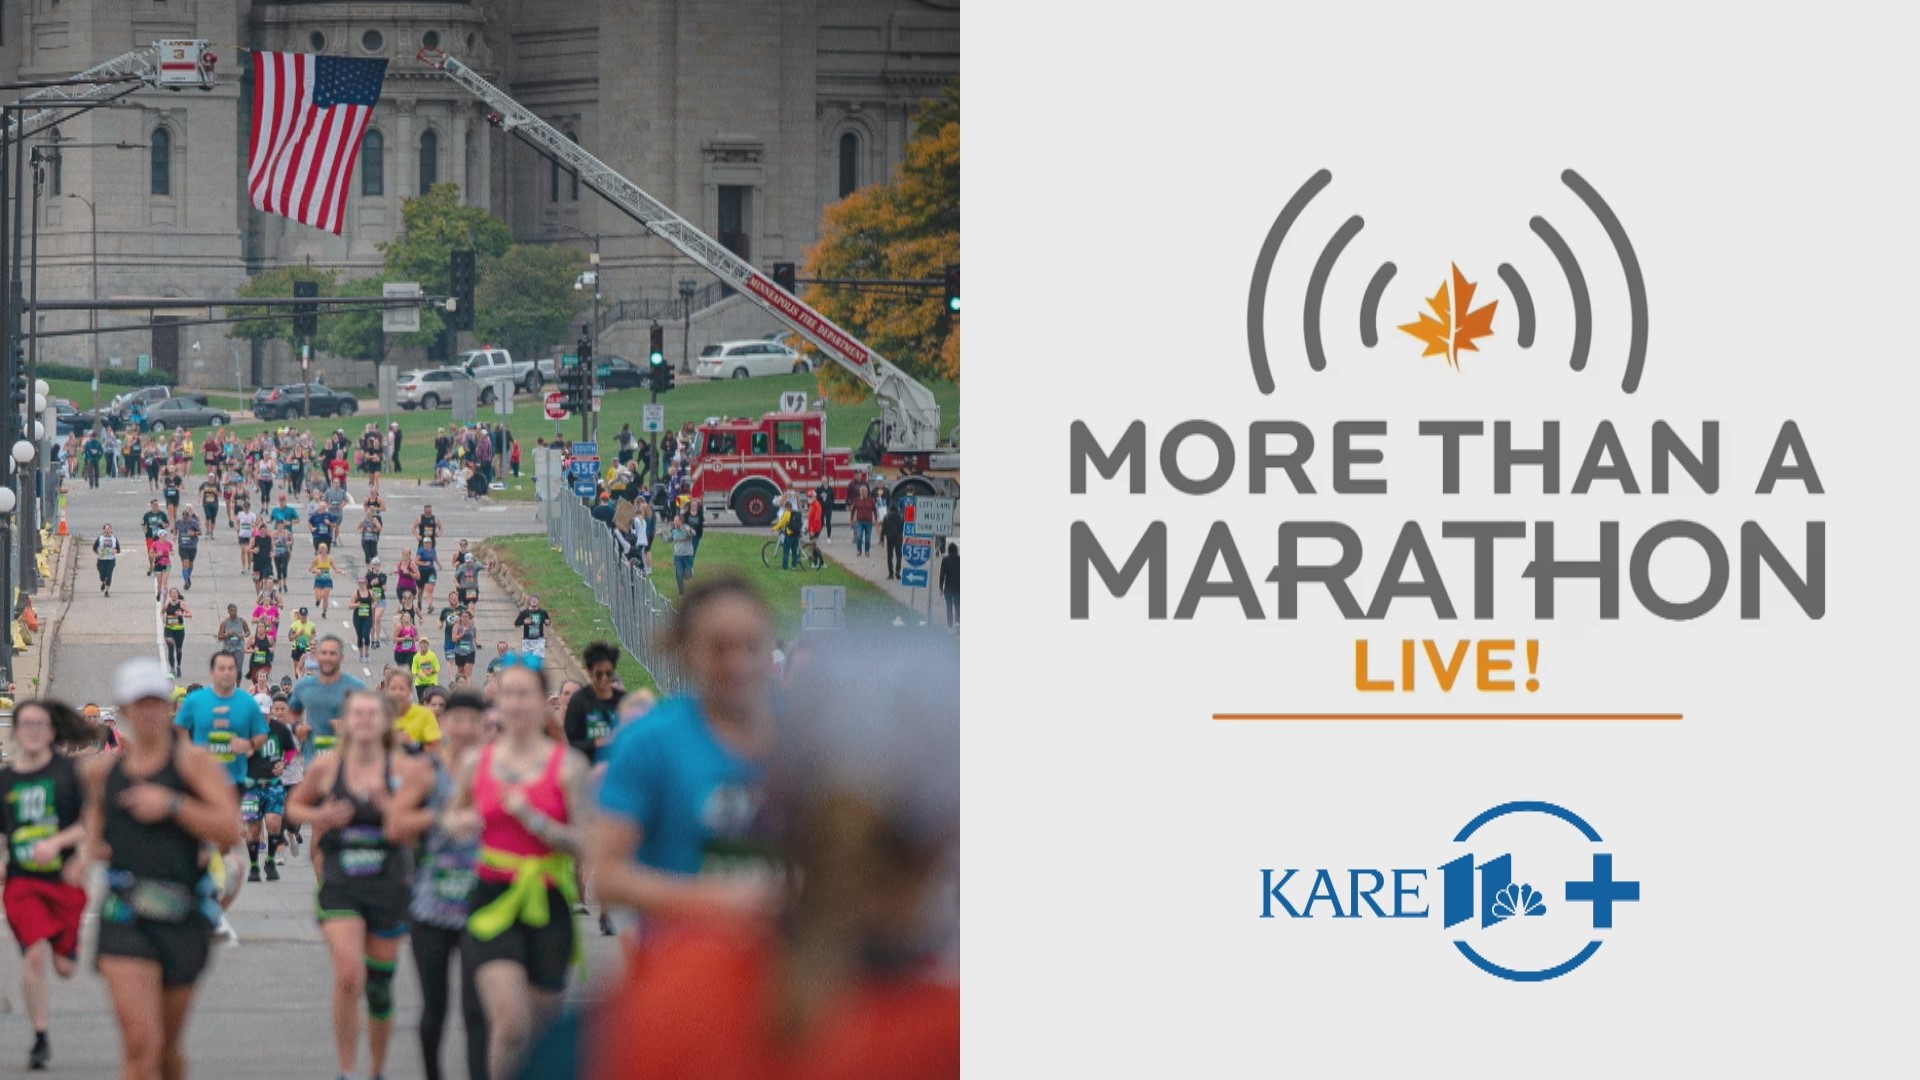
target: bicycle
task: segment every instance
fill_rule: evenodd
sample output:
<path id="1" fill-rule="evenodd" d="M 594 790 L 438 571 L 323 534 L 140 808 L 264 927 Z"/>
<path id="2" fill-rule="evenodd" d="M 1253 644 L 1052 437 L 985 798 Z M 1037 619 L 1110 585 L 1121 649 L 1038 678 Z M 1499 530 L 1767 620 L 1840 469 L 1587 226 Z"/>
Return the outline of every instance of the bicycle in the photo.
<path id="1" fill-rule="evenodd" d="M 798 546 L 799 565 L 797 569 L 819 570 L 823 567 L 826 560 L 816 540 L 812 537 L 802 536 Z M 783 539 L 777 537 L 764 544 L 761 552 L 763 564 L 770 569 L 780 569 Z"/>

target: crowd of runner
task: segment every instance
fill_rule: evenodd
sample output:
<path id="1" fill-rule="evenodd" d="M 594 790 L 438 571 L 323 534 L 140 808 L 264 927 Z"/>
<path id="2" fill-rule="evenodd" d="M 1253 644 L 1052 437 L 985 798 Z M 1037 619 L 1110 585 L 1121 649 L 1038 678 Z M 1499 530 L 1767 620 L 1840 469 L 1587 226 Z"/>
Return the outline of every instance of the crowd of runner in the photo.
<path id="1" fill-rule="evenodd" d="M 464 539 L 451 550 L 430 505 L 410 525 L 389 531 L 375 471 L 359 503 L 360 571 L 337 563 L 351 444 L 310 449 L 284 435 L 203 443 L 200 515 L 179 505 L 194 455 L 191 436 L 172 437 L 152 473 L 161 495 L 139 522 L 169 658 L 127 660 L 113 677 L 118 728 L 48 699 L 17 707 L 11 767 L 0 772 L 0 820 L 10 840 L 5 912 L 21 945 L 34 1068 L 51 1063 L 46 978 L 75 973 L 90 864 L 100 921 L 97 965 L 120 1023 L 125 1077 L 184 1076 L 183 1037 L 192 1000 L 245 883 L 280 881 L 287 856 L 311 858 L 318 885 L 314 911 L 332 968 L 332 1033 L 340 1076 L 383 1076 L 390 1058 L 399 951 L 410 948 L 423 1007 L 417 1037 L 426 1075 L 439 1078 L 449 1012 L 458 994 L 469 1076 L 957 1076 L 958 1006 L 953 914 L 957 828 L 957 683 L 931 676 L 935 754 L 870 729 L 876 717 L 914 726 L 868 669 L 839 670 L 830 694 L 808 691 L 837 661 L 795 645 L 781 673 L 770 614 L 753 586 L 724 575 L 689 584 L 670 633 L 689 691 L 663 701 L 618 685 L 619 648 L 596 643 L 581 654 L 588 682 L 555 684 L 545 656 L 552 616 L 531 596 L 516 616 L 519 648 L 500 642 L 479 674 L 474 613 L 484 569 Z M 250 612 L 228 603 L 203 668 L 186 675 L 193 563 L 219 527 L 230 528 L 257 601 Z M 602 934 L 621 934 L 624 975 L 591 1013 L 563 1015 L 566 988 L 579 978 L 590 899 Z M 287 613 L 291 552 L 305 547 L 314 600 Z M 107 527 L 93 541 L 102 592 L 110 595 L 121 540 Z M 344 606 L 355 640 L 319 632 L 315 620 Z M 399 536 L 403 547 L 389 574 L 379 553 Z M 874 756 L 902 782 L 874 785 L 874 760 Z M 350 649 L 368 673 L 365 681 L 347 671 Z M 791 722 L 805 737 L 775 745 Z M 276 666 L 282 636 L 292 664 Z"/>

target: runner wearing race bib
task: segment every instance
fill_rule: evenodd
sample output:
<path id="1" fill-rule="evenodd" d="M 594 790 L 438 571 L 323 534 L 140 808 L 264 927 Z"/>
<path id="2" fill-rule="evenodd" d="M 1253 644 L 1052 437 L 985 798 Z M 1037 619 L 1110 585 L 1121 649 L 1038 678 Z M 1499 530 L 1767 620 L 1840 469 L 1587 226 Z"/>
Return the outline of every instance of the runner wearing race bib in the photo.
<path id="1" fill-rule="evenodd" d="M 409 821 L 415 836 L 431 821 L 417 812 L 432 787 L 430 770 L 393 749 L 386 705 L 375 695 L 360 689 L 347 694 L 341 704 L 341 740 L 336 751 L 319 757 L 288 810 L 295 822 L 310 822 L 323 831 L 317 841 L 320 859 L 316 915 L 335 965 L 333 1008 L 336 1050 L 342 1075 L 354 1074 L 358 1048 L 360 1004 L 351 989 L 363 976 L 371 1075 L 384 1073 L 393 1013 L 393 976 L 402 939 L 406 936 L 412 871 L 410 846 L 389 836 Z"/>
<path id="2" fill-rule="evenodd" d="M 22 988 L 35 1037 L 28 1068 L 41 1070 L 50 1064 L 48 964 L 64 979 L 76 971 L 81 919 L 87 902 L 86 891 L 63 880 L 62 869 L 86 833 L 81 821 L 81 793 L 76 765 L 55 747 L 56 739 L 73 740 L 89 728 L 74 710 L 60 703 L 28 701 L 15 708 L 12 729 L 15 751 L 10 766 L 0 772 L 0 828 L 6 836 L 8 856 L 4 893 L 4 912 L 23 957 Z"/>

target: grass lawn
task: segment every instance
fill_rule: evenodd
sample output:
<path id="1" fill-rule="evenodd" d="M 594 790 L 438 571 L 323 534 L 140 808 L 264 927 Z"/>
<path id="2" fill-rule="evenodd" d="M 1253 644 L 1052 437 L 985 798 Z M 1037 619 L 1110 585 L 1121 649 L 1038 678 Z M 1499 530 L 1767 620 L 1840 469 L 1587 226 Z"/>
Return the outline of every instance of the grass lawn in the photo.
<path id="1" fill-rule="evenodd" d="M 848 622 L 885 621 L 912 614 L 879 588 L 829 561 L 820 571 L 781 571 L 763 566 L 760 550 L 768 537 L 758 532 L 708 532 L 702 540 L 696 564 L 697 576 L 731 572 L 754 584 L 774 614 L 775 634 L 788 641 L 800 634 L 802 585 L 842 586 L 846 589 Z M 592 593 L 541 533 L 491 538 L 486 543 L 555 614 L 554 629 L 577 658 L 593 640 L 617 641 L 606 609 L 593 600 Z M 637 662 L 623 650 L 618 672 L 628 688 L 653 685 Z M 656 572 L 671 599 L 671 563 L 662 558 Z"/>
<path id="2" fill-rule="evenodd" d="M 783 391 L 818 392 L 814 375 L 788 375 L 737 380 L 684 380 L 662 398 L 668 427 L 676 429 L 688 419 L 698 424 L 713 416 L 756 416 L 777 408 Z M 431 447 L 436 430 L 451 424 L 452 410 L 397 412 L 385 417 L 377 412 L 371 391 L 356 391 L 362 402 L 361 412 L 352 417 L 235 424 L 234 429 L 242 438 L 270 427 L 289 426 L 311 430 L 320 441 L 340 427 L 357 436 L 367 423 L 397 419 L 401 426 L 403 471 L 382 474 L 387 478 L 408 481 L 431 479 Z M 514 414 L 499 419 L 491 406 L 480 410 L 483 421 L 504 420 L 513 430 L 526 459 L 521 480 L 513 480 L 503 461 L 497 470 L 507 488 L 492 493 L 496 500 L 527 502 L 533 501 L 531 453 L 538 438 L 577 439 L 581 426 L 577 416 L 557 423 L 546 419 L 537 398 L 516 397 Z M 648 390 L 623 388 L 604 395 L 599 429 L 603 460 L 611 461 L 618 447 L 615 438 L 623 423 L 631 424 L 637 434 L 642 426 L 641 407 L 651 399 Z M 828 407 L 827 433 L 829 447 L 856 448 L 879 410 L 872 399 L 859 404 Z M 950 431 L 959 421 L 959 390 L 956 384 L 941 383 L 930 386 L 942 410 L 942 428 Z M 49 380 L 54 396 L 68 398 L 83 410 L 92 409 L 92 391 L 85 381 Z M 208 391 L 209 404 L 238 412 L 243 405 L 230 392 Z M 102 401 L 129 388 L 101 384 Z"/>
<path id="3" fill-rule="evenodd" d="M 781 393 L 798 390 L 816 392 L 816 379 L 808 374 L 735 380 L 685 380 L 661 398 L 668 426 L 677 429 L 684 421 L 702 422 L 712 416 L 756 416 L 777 408 Z M 382 418 L 365 396 L 357 417 L 290 422 L 294 428 L 310 428 L 322 439 L 341 426 L 356 435 L 369 421 L 398 419 L 403 433 L 402 460 L 408 467 L 394 476 L 409 480 L 429 476 L 431 463 L 427 461 L 435 430 L 451 423 L 451 410 L 398 412 Z M 576 440 L 581 427 L 577 416 L 557 423 L 546 419 L 537 399 L 522 395 L 515 400 L 515 412 L 504 419 L 529 457 L 537 438 Z M 638 433 L 642 424 L 641 408 L 651 397 L 646 389 L 611 390 L 604 396 L 599 428 L 604 460 L 611 460 L 616 448 L 615 436 L 625 422 Z M 871 400 L 860 404 L 829 407 L 827 429 L 829 447 L 857 448 L 870 421 L 878 415 L 878 404 Z M 936 384 L 930 387 L 942 409 L 942 428 L 950 430 L 958 423 L 959 391 L 956 384 Z M 514 501 L 533 501 L 530 461 L 518 483 L 507 477 L 507 490 L 493 492 L 493 498 Z M 245 436 L 276 424 L 238 423 L 235 431 Z M 489 423 L 496 419 L 492 407 L 480 409 L 480 417 Z"/>
<path id="4" fill-rule="evenodd" d="M 557 613 L 551 627 L 577 660 L 589 644 L 596 641 L 618 642 L 608 609 L 596 602 L 591 592 L 558 552 L 549 547 L 545 533 L 492 537 L 481 545 L 508 565 L 521 583 L 540 597 L 545 608 Z M 622 648 L 616 671 L 621 683 L 630 690 L 658 687 L 644 668 Z"/>

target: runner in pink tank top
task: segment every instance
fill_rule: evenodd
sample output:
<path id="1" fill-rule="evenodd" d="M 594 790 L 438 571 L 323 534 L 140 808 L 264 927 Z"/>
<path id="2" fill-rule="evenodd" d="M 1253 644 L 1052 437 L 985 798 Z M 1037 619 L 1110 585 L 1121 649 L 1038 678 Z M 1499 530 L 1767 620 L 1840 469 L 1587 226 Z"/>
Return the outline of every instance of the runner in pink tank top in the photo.
<path id="1" fill-rule="evenodd" d="M 507 789 L 493 774 L 493 744 L 480 748 L 474 779 L 474 805 L 482 820 L 481 847 L 523 858 L 539 859 L 552 853 L 551 846 L 534 835 L 521 820 L 506 809 L 502 803 Z M 563 826 L 570 820 L 560 777 L 568 746 L 556 742 L 543 773 L 520 789 L 530 807 Z M 512 881 L 513 871 L 484 863 L 479 870 L 479 878 L 490 881 Z"/>
<path id="2" fill-rule="evenodd" d="M 513 653 L 493 677 L 492 698 L 505 727 L 499 736 L 469 760 L 443 819 L 446 830 L 480 838 L 480 853 L 463 947 L 469 957 L 488 1026 L 490 1075 L 511 1076 L 535 1033 L 559 1015 L 569 966 L 583 959 L 572 916 L 578 897 L 574 865 L 588 764 L 582 754 L 545 734 L 547 682 L 540 656 Z"/>

